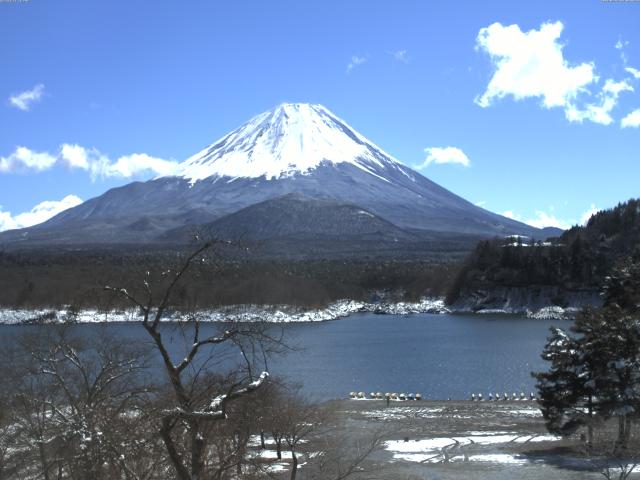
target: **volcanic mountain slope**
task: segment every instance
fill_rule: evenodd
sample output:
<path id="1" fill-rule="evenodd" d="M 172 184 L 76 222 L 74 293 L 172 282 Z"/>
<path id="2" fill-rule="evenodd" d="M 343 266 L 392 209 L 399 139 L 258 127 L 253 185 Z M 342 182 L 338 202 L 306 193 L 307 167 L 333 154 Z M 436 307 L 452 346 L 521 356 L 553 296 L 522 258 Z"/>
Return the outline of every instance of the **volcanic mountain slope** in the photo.
<path id="1" fill-rule="evenodd" d="M 220 219 L 252 205 L 293 194 L 287 201 L 298 204 L 297 210 L 310 209 L 305 213 L 299 213 L 297 218 L 306 222 L 290 223 L 281 234 L 293 236 L 307 233 L 304 226 L 320 211 L 310 199 L 351 206 L 349 212 L 360 210 L 368 213 L 387 226 L 380 231 L 390 232 L 395 228 L 404 232 L 401 237 L 418 232 L 486 237 L 510 234 L 519 234 L 543 238 L 546 232 L 482 209 L 443 188 L 391 157 L 322 106 L 306 104 L 282 104 L 273 110 L 259 115 L 179 165 L 176 174 L 144 182 L 136 182 L 111 190 L 34 227 L 0 234 L 0 243 L 26 246 L 60 244 L 67 245 L 165 243 L 179 241 L 179 230 L 220 220 L 221 231 L 234 231 L 233 222 L 242 219 L 242 215 Z M 354 225 L 342 220 L 328 229 L 337 237 L 351 235 Z M 270 229 L 276 228 L 277 220 L 265 213 L 261 223 L 275 221 Z"/>

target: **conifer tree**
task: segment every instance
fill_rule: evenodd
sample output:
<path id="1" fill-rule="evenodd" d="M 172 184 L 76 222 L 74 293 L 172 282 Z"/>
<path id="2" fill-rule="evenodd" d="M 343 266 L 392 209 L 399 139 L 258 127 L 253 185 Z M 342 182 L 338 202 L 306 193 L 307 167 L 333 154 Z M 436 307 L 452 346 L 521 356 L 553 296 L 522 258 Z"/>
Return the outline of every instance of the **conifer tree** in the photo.
<path id="1" fill-rule="evenodd" d="M 580 341 L 573 338 L 560 328 L 552 327 L 550 336 L 541 357 L 551 363 L 549 371 L 545 372 L 535 373 L 540 398 L 539 402 L 547 427 L 550 432 L 562 435 L 570 435 L 582 427 L 587 427 L 588 435 L 588 446 L 592 446 L 593 438 L 593 427 L 596 420 L 594 414 L 594 396 L 595 384 L 589 362 L 585 362 L 585 357 L 580 349 Z"/>

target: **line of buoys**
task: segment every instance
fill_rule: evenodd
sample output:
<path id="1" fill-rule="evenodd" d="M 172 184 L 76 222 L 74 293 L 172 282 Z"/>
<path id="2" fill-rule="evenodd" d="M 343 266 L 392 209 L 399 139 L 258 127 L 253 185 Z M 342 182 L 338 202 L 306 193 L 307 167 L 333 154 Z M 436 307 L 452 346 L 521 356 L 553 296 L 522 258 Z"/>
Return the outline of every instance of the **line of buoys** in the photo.
<path id="1" fill-rule="evenodd" d="M 368 395 L 363 392 L 357 392 L 353 391 L 348 395 L 352 399 L 376 399 L 381 400 L 386 399 L 400 401 L 417 401 L 422 400 L 423 396 L 419 393 L 404 393 L 388 392 L 384 393 L 380 392 L 370 392 Z M 504 394 L 496 393 L 490 393 L 487 398 L 487 401 L 536 401 L 537 397 L 534 393 L 530 393 L 528 398 L 523 391 L 519 395 L 514 392 L 511 396 L 505 392 Z M 485 401 L 485 399 L 481 393 L 477 394 L 473 393 L 470 399 L 473 401 Z"/>
<path id="2" fill-rule="evenodd" d="M 536 401 L 537 399 L 536 394 L 532 393 L 527 397 L 523 391 L 519 395 L 514 392 L 510 397 L 506 392 L 502 395 L 498 393 L 492 394 L 491 392 L 488 396 L 488 401 Z M 471 401 L 483 401 L 483 394 L 471 394 Z"/>
<path id="3" fill-rule="evenodd" d="M 409 394 L 404 393 L 388 392 L 383 394 L 382 392 L 370 392 L 368 396 L 363 392 L 357 392 L 353 391 L 348 394 L 351 399 L 363 399 L 367 398 L 372 399 L 386 399 L 402 401 L 411 401 L 422 400 L 423 396 L 419 393 L 407 393 Z"/>

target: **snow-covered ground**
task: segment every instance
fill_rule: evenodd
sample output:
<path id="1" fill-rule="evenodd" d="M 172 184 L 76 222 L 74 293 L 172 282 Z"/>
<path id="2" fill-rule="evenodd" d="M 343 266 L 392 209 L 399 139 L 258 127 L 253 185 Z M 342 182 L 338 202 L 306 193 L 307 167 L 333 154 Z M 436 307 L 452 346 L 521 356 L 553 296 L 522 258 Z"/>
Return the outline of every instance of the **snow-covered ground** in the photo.
<path id="1" fill-rule="evenodd" d="M 444 460 L 449 461 L 459 460 L 464 461 L 473 461 L 497 463 L 526 463 L 526 460 L 522 460 L 513 455 L 505 453 L 473 453 L 477 449 L 487 445 L 516 444 L 559 440 L 554 435 L 523 435 L 501 431 L 499 432 L 469 432 L 469 435 L 454 437 L 437 437 L 411 441 L 397 440 L 387 441 L 384 448 L 392 453 L 395 459 L 423 463 L 438 463 Z"/>
<path id="2" fill-rule="evenodd" d="M 224 307 L 219 309 L 198 311 L 196 315 L 200 321 L 209 322 L 272 322 L 276 323 L 299 322 L 312 322 L 334 320 L 359 312 L 373 312 L 382 314 L 449 313 L 442 299 L 424 298 L 420 301 L 413 303 L 407 302 L 374 304 L 350 300 L 343 300 L 335 302 L 322 309 L 307 309 L 289 306 L 241 305 Z M 63 309 L 58 310 L 48 309 L 0 309 L 0 323 L 5 324 L 38 323 L 52 323 L 70 321 L 81 323 L 124 322 L 139 321 L 140 317 L 135 310 L 101 312 L 95 309 L 83 310 L 73 313 Z M 168 312 L 165 317 L 165 321 L 178 321 L 189 317 L 177 312 Z"/>
<path id="3" fill-rule="evenodd" d="M 442 314 L 451 313 L 471 313 L 463 309 L 450 310 L 446 307 L 443 299 L 426 297 L 417 302 L 392 302 L 370 303 L 346 299 L 335 302 L 323 308 L 313 309 L 284 305 L 234 305 L 214 309 L 197 311 L 197 319 L 206 322 L 272 322 L 277 323 L 325 321 L 339 319 L 358 312 L 371 312 L 382 314 L 400 315 L 422 313 Z M 78 312 L 71 312 L 64 309 L 6 309 L 0 309 L 0 324 L 49 323 L 72 321 L 79 323 L 126 322 L 139 321 L 140 317 L 135 309 L 125 310 L 100 311 L 95 309 L 82 310 Z M 555 307 L 544 307 L 534 311 L 526 310 L 527 317 L 537 319 L 564 319 L 573 318 L 577 309 Z M 167 312 L 164 321 L 177 321 L 190 318 L 178 312 Z M 516 314 L 512 311 L 501 309 L 484 309 L 473 313 L 484 314 Z"/>

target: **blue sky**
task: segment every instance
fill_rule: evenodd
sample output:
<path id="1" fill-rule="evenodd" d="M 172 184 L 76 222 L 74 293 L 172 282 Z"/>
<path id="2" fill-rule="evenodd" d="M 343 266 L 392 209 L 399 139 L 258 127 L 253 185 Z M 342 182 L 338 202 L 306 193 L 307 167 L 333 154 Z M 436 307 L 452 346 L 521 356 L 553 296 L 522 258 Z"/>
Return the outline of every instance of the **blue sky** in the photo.
<path id="1" fill-rule="evenodd" d="M 285 101 L 321 103 L 392 155 L 450 190 L 490 210 L 540 225 L 567 225 L 581 221 L 586 212 L 638 196 L 640 129 L 640 3 L 592 0 L 516 2 L 510 1 L 334 1 L 286 1 L 184 2 L 32 0 L 0 3 L 0 229 L 33 224 L 66 207 L 100 194 L 114 186 L 155 177 L 255 115 Z"/>

